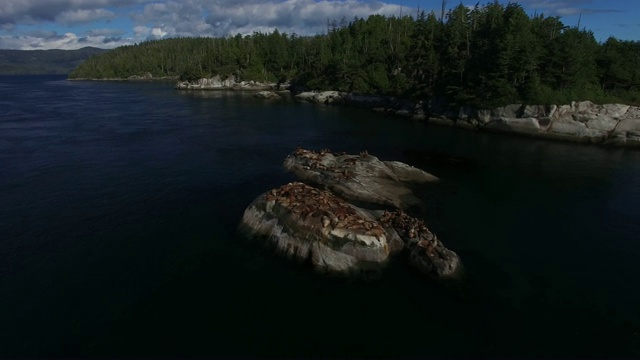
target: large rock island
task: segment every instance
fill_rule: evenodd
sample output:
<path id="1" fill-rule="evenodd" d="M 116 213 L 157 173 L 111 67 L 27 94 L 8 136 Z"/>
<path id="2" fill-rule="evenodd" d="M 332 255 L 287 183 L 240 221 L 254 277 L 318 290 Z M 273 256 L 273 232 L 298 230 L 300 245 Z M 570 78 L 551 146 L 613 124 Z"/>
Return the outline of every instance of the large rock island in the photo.
<path id="1" fill-rule="evenodd" d="M 370 210 L 353 205 L 327 190 L 322 190 L 297 181 L 261 194 L 245 210 L 239 229 L 245 235 L 251 238 L 258 239 L 275 248 L 278 253 L 301 262 L 310 262 L 317 271 L 339 274 L 354 274 L 367 269 L 384 267 L 389 256 L 405 251 L 410 263 L 419 270 L 431 277 L 444 279 L 459 277 L 462 272 L 462 265 L 456 253 L 445 248 L 435 235 L 425 226 L 424 222 L 409 215 L 402 210 Z M 328 151 L 315 152 L 299 148 L 285 160 L 285 167 L 309 166 L 307 160 L 317 161 L 327 168 L 322 170 L 337 174 L 345 172 L 329 170 L 346 159 L 369 157 L 376 166 L 363 166 L 358 176 L 366 178 L 373 184 L 376 177 L 380 179 L 375 188 L 385 193 L 385 186 L 391 187 L 392 191 L 386 190 L 386 194 L 395 194 L 401 187 L 394 183 L 409 178 L 417 178 L 424 182 L 434 181 L 434 176 L 405 164 L 393 162 L 391 167 L 380 167 L 385 163 L 370 155 L 335 155 Z M 315 183 L 322 185 L 324 181 L 332 185 L 327 188 L 335 189 L 337 185 L 335 176 L 301 172 L 303 176 L 313 178 Z M 384 197 L 355 196 L 360 201 L 378 205 L 396 205 Z M 362 192 L 358 187 L 355 191 L 342 189 L 340 196 L 347 198 Z M 394 167 L 400 171 L 393 172 Z"/>

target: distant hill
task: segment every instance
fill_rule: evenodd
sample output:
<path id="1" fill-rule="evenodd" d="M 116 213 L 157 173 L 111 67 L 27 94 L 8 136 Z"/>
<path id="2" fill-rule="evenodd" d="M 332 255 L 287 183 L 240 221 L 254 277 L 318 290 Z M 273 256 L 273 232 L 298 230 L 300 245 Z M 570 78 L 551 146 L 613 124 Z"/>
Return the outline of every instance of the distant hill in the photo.
<path id="1" fill-rule="evenodd" d="M 6 50 L 0 49 L 0 75 L 25 75 L 48 74 L 68 74 L 80 64 L 92 56 L 106 52 L 108 50 L 92 47 L 86 47 L 76 50 Z"/>

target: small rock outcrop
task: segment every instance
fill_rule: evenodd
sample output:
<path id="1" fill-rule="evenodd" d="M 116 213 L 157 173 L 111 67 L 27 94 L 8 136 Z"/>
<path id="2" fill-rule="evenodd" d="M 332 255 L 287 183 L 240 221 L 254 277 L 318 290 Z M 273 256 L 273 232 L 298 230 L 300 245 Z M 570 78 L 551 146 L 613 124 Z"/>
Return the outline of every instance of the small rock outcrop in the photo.
<path id="1" fill-rule="evenodd" d="M 401 211 L 385 211 L 378 219 L 385 229 L 391 228 L 396 231 L 404 242 L 405 247 L 409 253 L 409 262 L 412 266 L 430 277 L 442 279 L 458 278 L 463 271 L 461 261 L 456 253 L 446 248 L 430 230 L 425 226 L 424 222 L 413 217 L 400 210 Z"/>
<path id="2" fill-rule="evenodd" d="M 313 103 L 330 104 L 344 104 L 345 102 L 346 93 L 335 91 L 323 91 L 321 92 L 303 92 L 296 95 L 295 96 L 296 99 Z"/>
<path id="3" fill-rule="evenodd" d="M 283 165 L 285 169 L 294 173 L 298 178 L 329 190 L 346 199 L 372 204 L 384 205 L 396 208 L 406 209 L 413 206 L 421 206 L 421 202 L 407 185 L 408 183 L 421 184 L 433 182 L 438 182 L 438 178 L 424 171 L 400 162 L 392 161 L 382 161 L 364 151 L 358 155 L 351 155 L 343 153 L 335 154 L 326 149 L 318 152 L 299 148 L 286 158 Z"/>
<path id="4" fill-rule="evenodd" d="M 255 92 L 254 97 L 262 99 L 271 100 L 282 100 L 283 98 L 279 95 L 276 93 L 272 91 L 260 91 L 256 93 Z"/>
<path id="5" fill-rule="evenodd" d="M 395 232 L 387 231 L 378 223 L 373 215 L 346 202 L 326 191 L 319 190 L 302 183 L 290 183 L 277 189 L 271 190 L 255 199 L 245 211 L 240 228 L 247 236 L 265 239 L 273 245 L 280 254 L 302 261 L 310 260 L 315 269 L 324 272 L 344 274 L 354 273 L 361 269 L 385 263 L 392 250 L 402 249 L 402 242 Z"/>

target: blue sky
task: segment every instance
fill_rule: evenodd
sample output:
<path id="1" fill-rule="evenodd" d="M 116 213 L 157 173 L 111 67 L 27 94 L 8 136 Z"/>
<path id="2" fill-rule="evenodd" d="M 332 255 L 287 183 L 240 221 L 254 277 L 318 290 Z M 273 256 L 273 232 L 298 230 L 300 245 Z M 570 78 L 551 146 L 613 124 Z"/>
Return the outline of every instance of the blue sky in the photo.
<path id="1" fill-rule="evenodd" d="M 250 34 L 256 31 L 271 31 L 276 28 L 283 32 L 311 35 L 324 32 L 327 19 L 351 19 L 355 16 L 365 17 L 371 14 L 395 15 L 415 13 L 417 9 L 440 12 L 441 0 L 199 0 L 0 0 L 0 49 L 75 49 L 87 46 L 110 48 L 147 40 L 179 36 L 225 36 L 239 34 Z M 565 25 L 576 26 L 581 13 L 581 26 L 593 31 L 598 41 L 605 41 L 610 35 L 620 39 L 640 41 L 640 0 L 522 0 L 518 1 L 530 15 L 536 12 L 551 16 L 560 16 Z M 472 7 L 478 0 L 447 0 L 448 9 L 462 3 Z M 509 0 L 499 0 L 506 5 Z M 479 2 L 485 5 L 489 0 Z"/>

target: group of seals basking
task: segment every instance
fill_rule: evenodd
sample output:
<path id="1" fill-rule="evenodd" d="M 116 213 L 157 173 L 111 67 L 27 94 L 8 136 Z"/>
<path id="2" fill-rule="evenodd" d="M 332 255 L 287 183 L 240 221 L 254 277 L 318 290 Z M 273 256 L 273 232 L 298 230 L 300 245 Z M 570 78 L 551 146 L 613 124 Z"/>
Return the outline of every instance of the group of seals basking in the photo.
<path id="1" fill-rule="evenodd" d="M 423 171 L 398 162 L 383 162 L 365 151 L 357 155 L 335 154 L 326 149 L 316 152 L 299 148 L 286 158 L 284 167 L 320 189 L 300 182 L 293 182 L 271 190 L 257 197 L 245 210 L 240 228 L 248 237 L 264 239 L 287 257 L 310 262 L 318 270 L 331 273 L 350 274 L 385 264 L 389 256 L 405 249 L 409 256 L 410 263 L 429 276 L 440 278 L 455 278 L 461 273 L 462 267 L 458 256 L 444 246 L 422 221 L 409 215 L 403 210 L 415 204 L 418 200 L 404 183 L 409 182 L 423 183 L 437 181 L 435 177 Z M 347 202 L 343 198 L 363 203 L 390 206 L 397 210 L 368 210 Z"/>

